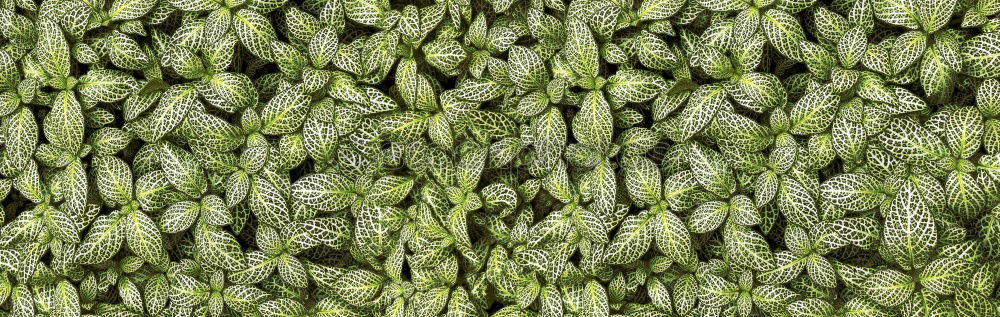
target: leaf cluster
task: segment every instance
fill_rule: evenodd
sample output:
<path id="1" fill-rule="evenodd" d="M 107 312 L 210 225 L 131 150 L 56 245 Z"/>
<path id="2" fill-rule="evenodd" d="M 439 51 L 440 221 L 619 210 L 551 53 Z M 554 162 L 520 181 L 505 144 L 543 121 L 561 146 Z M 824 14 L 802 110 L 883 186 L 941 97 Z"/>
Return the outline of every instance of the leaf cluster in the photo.
<path id="1" fill-rule="evenodd" d="M 0 316 L 253 316 L 534 317 L 787 316 L 791 317 L 1000 316 L 1000 0 L 281 0 L 0 0 Z"/>

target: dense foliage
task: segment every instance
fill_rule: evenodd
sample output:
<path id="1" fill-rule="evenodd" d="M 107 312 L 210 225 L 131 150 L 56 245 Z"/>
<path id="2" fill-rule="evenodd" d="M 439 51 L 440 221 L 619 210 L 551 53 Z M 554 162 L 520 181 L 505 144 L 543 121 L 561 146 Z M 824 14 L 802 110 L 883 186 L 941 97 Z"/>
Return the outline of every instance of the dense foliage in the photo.
<path id="1" fill-rule="evenodd" d="M 500 316 L 504 317 L 697 316 L 1000 316 L 1000 0 L 529 0 L 301 0 L 0 0 L 0 182 L 4 211 L 0 216 L 0 316 Z"/>

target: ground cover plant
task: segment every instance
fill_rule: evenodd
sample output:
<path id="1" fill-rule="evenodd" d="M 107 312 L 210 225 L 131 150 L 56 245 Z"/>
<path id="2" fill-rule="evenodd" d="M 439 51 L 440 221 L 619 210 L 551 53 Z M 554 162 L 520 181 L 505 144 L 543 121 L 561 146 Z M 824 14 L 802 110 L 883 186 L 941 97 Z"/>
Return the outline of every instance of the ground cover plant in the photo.
<path id="1" fill-rule="evenodd" d="M 1000 316 L 1000 0 L 301 0 L 0 0 L 0 260 L 0 316 L 448 316 L 546 317 L 657 316 L 931 316 Z"/>

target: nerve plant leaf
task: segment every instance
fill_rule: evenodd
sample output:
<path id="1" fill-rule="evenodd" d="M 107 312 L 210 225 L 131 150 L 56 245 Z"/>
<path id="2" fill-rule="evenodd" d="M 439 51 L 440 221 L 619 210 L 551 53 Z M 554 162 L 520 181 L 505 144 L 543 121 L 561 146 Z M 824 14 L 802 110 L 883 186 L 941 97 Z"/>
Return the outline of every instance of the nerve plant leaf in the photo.
<path id="1" fill-rule="evenodd" d="M 0 5 L 0 194 L 5 212 L 0 215 L 0 288 L 0 312 L 14 316 L 540 316 L 995 316 L 1000 309 L 1000 155 L 1000 2 L 941 0 L 689 0 L 464 0 L 395 2 L 382 0 L 194 0 L 16 1 Z"/>

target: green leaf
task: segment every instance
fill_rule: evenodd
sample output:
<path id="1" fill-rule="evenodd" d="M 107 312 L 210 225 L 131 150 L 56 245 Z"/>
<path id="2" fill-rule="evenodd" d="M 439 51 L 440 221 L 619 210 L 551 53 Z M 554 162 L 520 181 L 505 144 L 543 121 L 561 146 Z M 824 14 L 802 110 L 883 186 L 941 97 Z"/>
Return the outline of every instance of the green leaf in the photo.
<path id="1" fill-rule="evenodd" d="M 996 305 L 991 302 L 987 297 L 973 291 L 959 288 L 956 292 L 955 301 L 954 303 L 957 316 L 988 316 L 995 315 L 997 311 Z"/>
<path id="2" fill-rule="evenodd" d="M 783 215 L 787 218 L 790 223 L 807 228 L 819 221 L 818 214 L 818 210 L 815 199 L 805 184 L 792 177 L 785 176 L 780 178 L 780 186 L 778 194 L 778 206 Z"/>
<path id="3" fill-rule="evenodd" d="M 248 199 L 251 211 L 264 223 L 276 227 L 281 227 L 289 221 L 289 214 L 287 201 L 285 196 L 274 183 L 265 177 L 259 176 L 253 176 Z"/>
<path id="4" fill-rule="evenodd" d="M 201 166 L 194 155 L 174 145 L 165 142 L 158 150 L 158 157 L 167 178 L 178 190 L 192 197 L 198 197 L 207 190 L 207 181 L 202 170 Z"/>
<path id="5" fill-rule="evenodd" d="M 738 0 L 698 0 L 697 3 L 703 7 L 713 11 L 732 11 L 739 10 L 747 8 L 748 4 L 744 1 Z"/>
<path id="6" fill-rule="evenodd" d="M 244 143 L 243 132 L 237 127 L 218 117 L 198 111 L 191 111 L 187 118 L 187 122 L 192 130 L 198 137 L 199 144 L 207 147 L 215 151 L 224 152 L 232 151 Z"/>
<path id="7" fill-rule="evenodd" d="M 961 158 L 969 158 L 979 150 L 982 138 L 984 128 L 983 123 L 983 118 L 978 109 L 971 107 L 963 107 L 950 112 L 946 123 L 945 132 L 945 140 L 954 155 Z"/>
<path id="8" fill-rule="evenodd" d="M 423 48 L 423 52 L 426 60 L 431 66 L 443 71 L 448 71 L 456 69 L 467 57 L 467 53 L 457 41 L 451 40 L 442 40 L 429 41 Z"/>
<path id="9" fill-rule="evenodd" d="M 203 107 L 197 99 L 197 92 L 193 86 L 185 84 L 171 86 L 164 92 L 156 109 L 150 114 L 152 139 L 147 141 L 154 141 L 158 140 L 168 133 L 172 131 L 179 123 L 183 121 L 189 111 Z"/>
<path id="10" fill-rule="evenodd" d="M 381 178 L 375 181 L 364 200 L 379 205 L 395 205 L 402 201 L 409 193 L 414 184 L 412 179 L 404 177 L 389 175 Z"/>
<path id="11" fill-rule="evenodd" d="M 249 77 L 241 73 L 220 72 L 212 75 L 208 80 L 208 90 L 199 88 L 199 91 L 210 105 L 217 107 L 226 111 L 231 111 L 257 105 L 258 99 L 258 92 L 254 87 Z"/>
<path id="12" fill-rule="evenodd" d="M 140 88 L 138 82 L 131 76 L 124 72 L 107 69 L 101 70 L 91 70 L 85 75 L 80 77 L 77 86 L 79 92 L 86 97 L 96 101 L 108 103 L 119 101 L 123 99 Z"/>
<path id="13" fill-rule="evenodd" d="M 211 0 L 170 0 L 169 3 L 173 6 L 181 10 L 186 11 L 205 11 L 214 9 L 219 7 L 219 3 Z"/>
<path id="14" fill-rule="evenodd" d="M 334 285 L 333 292 L 343 300 L 348 303 L 355 306 L 362 306 L 367 302 L 375 298 L 385 282 L 382 277 L 372 272 L 361 269 L 357 269 L 346 273 L 341 276 Z"/>
<path id="15" fill-rule="evenodd" d="M 937 41 L 934 46 L 930 47 L 925 53 L 925 58 L 921 59 L 920 70 L 920 82 L 928 96 L 938 99 L 948 97 L 953 86 L 953 78 L 956 72 L 951 65 L 945 64 L 948 52 L 941 51 Z"/>
<path id="16" fill-rule="evenodd" d="M 695 233 L 704 233 L 712 231 L 719 227 L 723 222 L 729 213 L 729 206 L 723 202 L 715 201 L 711 201 L 699 205 L 693 212 L 688 219 L 690 229 Z"/>
<path id="17" fill-rule="evenodd" d="M 208 285 L 192 277 L 182 274 L 178 274 L 172 278 L 175 280 L 171 284 L 173 292 L 170 295 L 170 300 L 174 303 L 182 307 L 191 307 L 202 303 L 207 299 L 211 290 Z"/>
<path id="18" fill-rule="evenodd" d="M 126 221 L 126 237 L 130 250 L 145 261 L 159 267 L 164 267 L 169 260 L 165 252 L 159 231 L 153 221 L 144 213 L 140 211 L 136 211 L 127 216 Z"/>
<path id="19" fill-rule="evenodd" d="M 837 106 L 839 102 L 839 97 L 833 94 L 832 88 L 829 84 L 811 90 L 792 107 L 789 113 L 791 122 L 791 129 L 788 131 L 795 134 L 815 134 L 825 131 L 833 121 L 836 114 Z"/>
<path id="20" fill-rule="evenodd" d="M 846 32 L 839 41 L 837 48 L 838 56 L 842 65 L 849 68 L 854 67 L 863 57 L 866 51 L 867 45 L 867 39 L 864 28 L 859 27 L 855 27 Z"/>
<path id="21" fill-rule="evenodd" d="M 680 124 L 681 142 L 690 138 L 700 131 L 713 120 L 717 112 L 723 109 L 732 107 L 726 99 L 726 94 L 723 86 L 715 85 L 704 85 L 697 88 L 690 96 L 687 104 L 680 114 Z"/>
<path id="22" fill-rule="evenodd" d="M 126 35 L 117 31 L 113 31 L 107 40 L 107 44 L 110 50 L 109 55 L 112 64 L 120 68 L 132 70 L 139 70 L 147 66 L 150 61 L 150 59 L 139 45 L 137 41 Z"/>
<path id="23" fill-rule="evenodd" d="M 727 91 L 739 105 L 758 112 L 778 107 L 784 106 L 787 101 L 787 94 L 778 77 L 773 74 L 765 73 L 750 72 L 732 79 L 731 84 L 727 86 Z"/>
<path id="24" fill-rule="evenodd" d="M 707 307 L 722 307 L 735 301 L 739 293 L 739 289 L 737 285 L 713 274 L 706 274 L 702 276 L 701 291 L 698 297 L 700 303 Z"/>
<path id="25" fill-rule="evenodd" d="M 76 288 L 69 281 L 63 280 L 57 284 L 52 295 L 54 301 L 53 306 L 53 316 L 66 317 L 72 317 L 81 315 L 80 299 Z"/>
<path id="26" fill-rule="evenodd" d="M 770 43 L 783 55 L 793 60 L 799 61 L 803 60 L 803 55 L 799 43 L 805 39 L 804 31 L 796 18 L 783 10 L 777 9 L 771 9 L 764 12 L 762 19 L 762 28 Z"/>
<path id="27" fill-rule="evenodd" d="M 738 264 L 762 272 L 774 269 L 775 265 L 775 258 L 771 251 L 767 242 L 762 235 L 752 229 L 739 225 L 734 222 L 729 222 L 724 229 L 723 234 L 723 238 L 726 250 L 730 253 L 733 261 Z"/>
<path id="28" fill-rule="evenodd" d="M 960 286 L 971 274 L 976 265 L 972 263 L 952 258 L 939 258 L 928 264 L 921 273 L 918 279 L 921 285 L 935 293 L 943 295 L 949 295 L 955 292 Z"/>
<path id="29" fill-rule="evenodd" d="M 63 78 L 70 75 L 70 57 L 69 46 L 57 23 L 50 18 L 43 18 L 38 21 L 38 37 L 36 51 L 38 62 L 44 71 L 50 76 L 58 78 Z"/>
<path id="30" fill-rule="evenodd" d="M 566 31 L 567 41 L 564 48 L 565 58 L 570 64 L 577 76 L 588 78 L 596 77 L 598 73 L 598 49 L 592 33 L 589 27 L 582 21 L 578 19 L 571 19 L 567 22 Z"/>
<path id="31" fill-rule="evenodd" d="M 309 57 L 313 67 L 322 68 L 329 64 L 336 55 L 339 43 L 337 31 L 332 27 L 324 27 L 314 34 L 309 41 L 308 48 Z"/>
<path id="32" fill-rule="evenodd" d="M 985 33 L 973 37 L 962 44 L 961 52 L 962 56 L 962 69 L 967 75 L 983 78 L 1000 76 L 1000 54 L 996 53 L 996 48 L 1000 46 L 1000 33 Z"/>
<path id="33" fill-rule="evenodd" d="M 648 249 L 653 237 L 651 233 L 653 229 L 651 218 L 647 213 L 641 213 L 636 215 L 632 215 L 625 218 L 616 235 L 608 247 L 608 254 L 604 260 L 610 264 L 625 264 L 630 263 L 640 258 Z"/>
<path id="34" fill-rule="evenodd" d="M 637 156 L 623 157 L 623 164 L 625 183 L 627 189 L 633 200 L 642 205 L 651 205 L 656 203 L 661 197 L 661 181 L 660 173 L 654 163 L 645 157 Z"/>
<path id="35" fill-rule="evenodd" d="M 250 9 L 241 9 L 233 15 L 233 27 L 236 34 L 244 46 L 253 54 L 265 60 L 272 61 L 276 60 L 276 56 L 271 47 L 271 42 L 277 39 L 274 29 L 269 21 L 262 14 Z M 194 2 L 207 1 L 205 0 L 186 0 Z"/>
<path id="36" fill-rule="evenodd" d="M 84 121 L 82 109 L 74 94 L 67 92 L 60 92 L 53 100 L 52 109 L 45 118 L 43 122 L 43 130 L 47 139 L 54 145 L 67 151 L 74 152 L 80 147 L 83 142 L 84 130 Z"/>
<path id="37" fill-rule="evenodd" d="M 887 197 L 880 181 L 874 177 L 866 174 L 855 173 L 853 174 L 844 174 L 833 177 L 822 184 L 820 189 L 823 200 L 830 202 L 838 207 L 853 211 L 865 211 L 881 205 Z"/>
<path id="38" fill-rule="evenodd" d="M 613 98 L 628 102 L 639 103 L 648 101 L 656 97 L 666 84 L 662 78 L 651 72 L 639 70 L 627 70 L 618 72 L 609 78 L 606 87 L 608 92 Z"/>
<path id="39" fill-rule="evenodd" d="M 206 224 L 199 224 L 195 230 L 195 235 L 196 247 L 204 262 L 215 267 L 234 272 L 243 270 L 248 267 L 239 244 L 233 235 L 224 229 Z"/>
<path id="40" fill-rule="evenodd" d="M 123 205 L 129 202 L 133 199 L 133 182 L 131 169 L 126 162 L 117 157 L 111 156 L 96 156 L 93 160 L 97 187 L 102 198 L 106 202 L 113 205 Z"/>
<path id="41" fill-rule="evenodd" d="M 674 261 L 680 263 L 688 263 L 695 258 L 694 251 L 690 243 L 691 239 L 690 234 L 679 217 L 670 212 L 664 211 L 653 216 L 653 227 L 657 246 L 659 250 Z"/>
<path id="42" fill-rule="evenodd" d="M 185 230 L 191 226 L 199 214 L 200 206 L 194 202 L 188 201 L 180 201 L 168 207 L 160 217 L 160 228 L 167 233 L 175 233 Z"/>
<path id="43" fill-rule="evenodd" d="M 82 264 L 96 264 L 105 262 L 118 252 L 125 237 L 127 227 L 125 223 L 126 218 L 117 213 L 98 216 L 91 227 L 78 250 L 76 261 Z"/>
<path id="44" fill-rule="evenodd" d="M 920 7 L 924 2 L 916 0 L 875 0 L 872 7 L 876 17 L 887 23 L 912 29 L 918 29 L 920 21 Z"/>
<path id="45" fill-rule="evenodd" d="M 329 212 L 336 211 L 348 207 L 356 200 L 358 196 L 352 189 L 350 181 L 341 175 L 330 173 L 311 175 L 301 178 L 292 185 L 292 197 L 303 203 L 311 208 Z"/>
<path id="46" fill-rule="evenodd" d="M 932 249 L 937 242 L 936 226 L 931 212 L 918 192 L 911 186 L 905 186 L 899 192 L 884 212 L 885 222 L 883 241 L 886 247 L 891 253 L 899 264 L 905 268 L 920 268 L 925 264 Z"/>
<path id="47" fill-rule="evenodd" d="M 920 31 L 910 31 L 896 38 L 893 44 L 891 57 L 893 62 L 892 65 L 893 72 L 897 73 L 901 73 L 906 69 L 918 61 L 923 55 L 928 45 L 928 37 Z"/>
<path id="48" fill-rule="evenodd" d="M 640 63 L 647 67 L 658 70 L 668 70 L 674 67 L 678 62 L 678 58 L 667 43 L 655 35 L 646 31 L 640 31 L 635 40 L 634 44 L 637 57 Z"/>
<path id="49" fill-rule="evenodd" d="M 929 131 L 912 120 L 898 118 L 892 120 L 889 125 L 878 137 L 883 147 L 890 153 L 904 161 L 913 163 L 924 162 L 935 159 L 945 157 L 948 152 L 947 148 L 943 142 L 936 136 Z"/>
<path id="50" fill-rule="evenodd" d="M 697 181 L 706 189 L 720 196 L 728 196 L 735 190 L 736 181 L 729 165 L 723 160 L 723 156 L 711 149 L 698 144 L 694 144 L 688 149 L 685 157 Z"/>
<path id="51" fill-rule="evenodd" d="M 581 312 L 580 316 L 585 317 L 591 317 L 608 316 L 609 310 L 608 295 L 603 286 L 595 280 L 590 280 L 583 289 L 582 299 L 584 304 L 581 308 Z"/>
<path id="52" fill-rule="evenodd" d="M 889 307 L 897 306 L 907 300 L 915 287 L 914 282 L 910 276 L 895 270 L 890 269 L 886 269 L 877 272 L 868 277 L 864 284 L 865 290 L 869 298 L 881 305 Z"/>
<path id="53" fill-rule="evenodd" d="M 521 88 L 528 90 L 541 90 L 548 83 L 549 75 L 542 59 L 533 50 L 515 45 L 510 48 L 508 62 L 510 66 L 510 72 L 511 80 Z"/>
<path id="54" fill-rule="evenodd" d="M 149 0 L 117 0 L 112 3 L 108 16 L 113 20 L 131 20 L 140 18 L 156 6 L 157 1 Z"/>
<path id="55" fill-rule="evenodd" d="M 607 149 L 611 144 L 613 133 L 612 119 L 610 106 L 601 93 L 593 92 L 589 92 L 583 99 L 580 111 L 574 118 L 572 123 L 573 133 L 574 137 L 581 142 L 590 146 L 599 151 Z"/>
<path id="56" fill-rule="evenodd" d="M 834 310 L 833 306 L 829 303 L 820 299 L 814 298 L 810 298 L 794 302 L 788 305 L 788 311 L 791 316 L 796 317 L 830 316 L 833 315 Z"/>
<path id="57" fill-rule="evenodd" d="M 309 110 L 310 98 L 302 92 L 301 86 L 293 86 L 281 92 L 265 104 L 260 113 L 262 125 L 261 131 L 262 133 L 275 135 L 292 133 L 300 129 L 304 121 Z"/>
<path id="58" fill-rule="evenodd" d="M 922 2 L 917 13 L 920 24 L 925 32 L 929 34 L 939 30 L 950 22 L 956 6 L 956 0 L 928 0 Z"/>
<path id="59" fill-rule="evenodd" d="M 637 15 L 640 20 L 660 20 L 669 18 L 678 12 L 684 5 L 684 1 L 672 0 L 644 0 L 639 7 Z"/>

